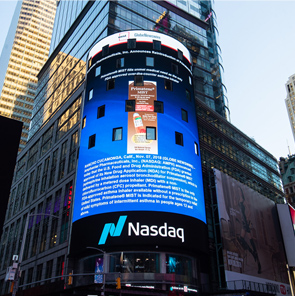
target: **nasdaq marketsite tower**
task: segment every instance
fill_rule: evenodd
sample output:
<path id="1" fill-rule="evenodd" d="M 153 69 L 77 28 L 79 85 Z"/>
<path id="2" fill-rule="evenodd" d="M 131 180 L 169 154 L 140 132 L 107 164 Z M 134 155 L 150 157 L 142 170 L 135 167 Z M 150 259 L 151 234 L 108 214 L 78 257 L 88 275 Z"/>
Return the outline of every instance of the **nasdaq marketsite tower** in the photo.
<path id="1" fill-rule="evenodd" d="M 71 256 L 79 258 L 79 273 L 86 272 L 85 266 L 96 266 L 99 249 L 105 254 L 99 264 L 106 275 L 106 284 L 113 281 L 112 275 L 119 273 L 123 285 L 152 285 L 156 288 L 168 290 L 179 285 L 197 293 L 200 274 L 199 265 L 199 258 L 207 252 L 207 231 L 199 144 L 193 88 L 190 53 L 184 45 L 170 36 L 157 32 L 136 30 L 116 33 L 101 40 L 91 49 L 88 58 L 88 63 L 81 129 L 80 147 L 77 173 L 70 252 Z"/>

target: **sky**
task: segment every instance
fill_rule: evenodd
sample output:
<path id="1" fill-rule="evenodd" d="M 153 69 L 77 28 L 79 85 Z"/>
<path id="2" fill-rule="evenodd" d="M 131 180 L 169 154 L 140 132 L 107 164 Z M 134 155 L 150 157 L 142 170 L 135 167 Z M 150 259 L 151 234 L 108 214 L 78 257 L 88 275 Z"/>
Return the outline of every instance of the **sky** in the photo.
<path id="1" fill-rule="evenodd" d="M 289 153 L 294 154 L 295 150 L 294 140 L 292 134 L 285 105 L 286 92 L 285 84 L 290 76 L 295 73 L 295 23 L 294 19 L 295 1 L 282 1 L 266 0 L 262 1 L 244 0 L 214 0 L 214 9 L 216 13 L 219 34 L 218 43 L 221 48 L 221 63 L 224 69 L 223 82 L 227 89 L 226 95 L 228 99 L 230 112 L 230 122 L 278 159 L 282 157 L 286 157 Z M 0 53 L 3 46 L 14 10 L 17 1 L 12 0 L 8 1 L 0 0 Z"/>

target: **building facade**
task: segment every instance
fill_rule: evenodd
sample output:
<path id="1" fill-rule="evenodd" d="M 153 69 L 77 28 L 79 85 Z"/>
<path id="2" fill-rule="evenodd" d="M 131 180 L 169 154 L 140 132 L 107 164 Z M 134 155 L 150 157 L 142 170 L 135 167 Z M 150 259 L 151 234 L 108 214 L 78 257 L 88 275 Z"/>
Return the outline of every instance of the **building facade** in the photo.
<path id="1" fill-rule="evenodd" d="M 295 91 L 294 93 L 295 85 L 295 75 L 291 75 L 293 76 L 290 76 L 286 84 L 285 85 L 286 87 L 287 97 L 285 100 L 285 102 L 289 119 L 290 124 L 294 140 L 295 138 Z"/>
<path id="2" fill-rule="evenodd" d="M 122 293 L 161 295 L 172 293 L 184 293 L 187 288 L 193 293 L 204 292 L 217 292 L 226 287 L 218 231 L 216 199 L 215 200 L 212 168 L 216 168 L 275 202 L 284 202 L 280 176 L 275 158 L 228 122 L 218 59 L 218 47 L 216 43 L 214 14 L 210 1 L 59 1 L 50 57 L 38 75 L 39 79 L 33 112 L 29 141 L 18 157 L 9 203 L 7 209 L 0 249 L 0 290 L 2 294 L 8 293 L 11 283 L 5 280 L 6 270 L 12 263 L 12 255 L 20 254 L 24 231 L 28 220 L 22 266 L 22 273 L 19 283 L 19 289 L 32 295 L 55 295 L 76 293 L 87 295 L 101 292 L 101 279 L 94 277 L 96 263 L 101 266 L 101 259 L 109 262 L 104 293 L 116 293 L 115 287 L 117 275 L 122 274 Z M 89 52 L 94 45 L 105 37 L 123 31 L 136 29 L 162 32 L 181 42 L 190 52 L 192 59 L 192 75 L 199 139 L 199 147 L 201 159 L 207 233 L 202 242 L 207 244 L 206 252 L 169 250 L 133 247 L 120 250 L 102 248 L 98 245 L 76 256 L 68 253 L 72 234 L 73 203 L 79 145 L 79 134 L 83 124 L 81 103 L 89 94 L 90 89 L 85 92 L 85 78 Z M 104 221 L 112 224 L 117 227 L 117 221 Z M 105 124 L 97 129 L 104 133 Z M 120 60 L 116 66 L 123 66 Z M 104 113 L 101 109 L 97 116 Z M 154 65 L 155 69 L 163 65 Z M 155 282 L 155 274 L 159 275 Z"/>
<path id="3" fill-rule="evenodd" d="M 284 190 L 286 196 L 287 202 L 293 206 L 294 208 L 295 202 L 295 157 L 294 155 L 290 155 L 286 158 L 281 157 L 279 163 L 280 171 L 281 173 Z"/>
<path id="4" fill-rule="evenodd" d="M 21 150 L 24 146 L 28 137 L 28 133 L 36 92 L 37 80 L 37 75 L 44 64 L 48 57 L 56 8 L 56 1 L 30 1 L 24 0 L 17 3 L 16 9 L 0 59 L 1 70 L 0 83 L 0 115 L 14 119 L 23 122 L 23 130 L 20 145 Z"/>

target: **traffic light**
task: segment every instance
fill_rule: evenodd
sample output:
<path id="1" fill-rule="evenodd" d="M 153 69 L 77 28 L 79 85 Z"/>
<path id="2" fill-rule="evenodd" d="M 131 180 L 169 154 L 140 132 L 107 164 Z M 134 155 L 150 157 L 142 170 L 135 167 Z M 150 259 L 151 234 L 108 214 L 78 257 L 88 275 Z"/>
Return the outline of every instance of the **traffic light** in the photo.
<path id="1" fill-rule="evenodd" d="M 116 279 L 116 289 L 121 289 L 121 279 L 122 278 L 118 277 Z"/>

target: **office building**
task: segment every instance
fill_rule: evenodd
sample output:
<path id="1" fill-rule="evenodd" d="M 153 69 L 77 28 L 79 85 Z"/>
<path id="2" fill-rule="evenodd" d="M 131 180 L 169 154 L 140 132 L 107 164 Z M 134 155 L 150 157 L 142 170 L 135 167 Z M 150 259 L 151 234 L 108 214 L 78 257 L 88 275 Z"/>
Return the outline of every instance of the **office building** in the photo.
<path id="1" fill-rule="evenodd" d="M 32 295 L 73 295 L 98 295 L 102 292 L 113 295 L 119 292 L 115 287 L 121 273 L 121 294 L 162 295 L 181 293 L 217 293 L 228 286 L 218 231 L 218 218 L 213 168 L 227 174 L 237 181 L 266 197 L 268 201 L 283 202 L 284 196 L 276 159 L 256 143 L 228 122 L 219 66 L 215 30 L 214 14 L 210 1 L 60 1 L 57 10 L 49 58 L 38 75 L 38 82 L 28 143 L 19 155 L 1 239 L 0 254 L 0 290 L 3 295 L 10 290 L 10 282 L 5 280 L 6 268 L 12 265 L 12 256 L 21 252 L 22 233 L 27 229 L 21 266 L 22 274 L 19 280 L 19 289 Z M 148 220 L 157 217 L 157 227 L 175 227 L 169 229 L 169 240 L 177 243 L 169 245 L 161 242 L 155 246 L 143 239 L 142 244 L 129 245 L 127 240 L 122 241 L 122 248 L 115 242 L 125 219 L 123 215 L 107 220 L 101 219 L 101 229 L 107 223 L 109 230 L 105 238 L 111 245 L 98 244 L 101 233 L 85 229 L 84 236 L 92 237 L 91 243 L 82 239 L 79 249 L 79 226 L 72 226 L 74 191 L 76 183 L 77 156 L 81 162 L 86 147 L 79 147 L 80 128 L 84 127 L 83 132 L 90 133 L 89 126 L 94 125 L 97 135 L 89 134 L 87 143 L 81 139 L 81 145 L 87 145 L 88 152 L 96 157 L 100 148 L 104 150 L 97 160 L 115 151 L 99 142 L 100 132 L 109 144 L 121 147 L 116 153 L 124 154 L 122 143 L 126 143 L 126 122 L 119 126 L 119 120 L 126 119 L 134 110 L 123 86 L 124 76 L 116 77 L 106 76 L 99 80 L 106 73 L 100 72 L 98 61 L 88 56 L 92 49 L 106 37 L 121 32 L 132 35 L 130 30 L 143 30 L 151 32 L 156 37 L 159 31 L 188 49 L 191 55 L 191 68 L 182 60 L 184 49 L 167 53 L 166 46 L 151 49 L 154 40 L 149 45 L 138 42 L 133 37 L 126 43 L 139 49 L 126 48 L 120 53 L 114 51 L 115 47 L 103 45 L 103 53 L 97 52 L 104 66 L 110 54 L 110 67 L 114 76 L 136 67 L 127 65 L 136 61 L 123 60 L 115 57 L 125 51 L 140 56 L 147 52 L 151 53 L 148 60 L 136 73 L 143 73 L 143 69 L 149 69 L 148 83 L 157 84 L 160 99 L 156 105 L 148 104 L 152 115 L 144 117 L 152 122 L 148 125 L 150 137 L 158 136 L 160 156 L 171 158 L 169 164 L 172 168 L 174 149 L 187 149 L 186 138 L 182 138 L 181 134 L 192 138 L 195 158 L 201 157 L 204 197 L 200 197 L 206 217 L 201 219 L 184 214 L 180 208 L 166 216 L 173 222 L 172 214 L 182 215 L 188 226 L 201 220 L 200 225 L 205 226 L 207 233 L 203 234 L 199 249 L 194 245 L 182 247 L 182 226 L 176 227 L 167 224 L 156 215 L 132 217 L 143 227 L 140 233 L 144 239 L 148 226 L 155 231 Z M 192 72 L 192 85 L 187 81 L 182 101 L 173 93 L 173 105 L 163 93 L 172 92 L 174 83 L 183 77 L 176 72 L 183 71 L 182 66 Z M 199 140 L 196 137 L 194 111 L 189 105 L 189 91 L 193 85 Z M 179 155 L 183 174 L 190 178 L 186 152 Z M 113 119 L 116 124 L 114 134 L 106 134 L 110 129 L 112 110 L 116 116 L 123 105 L 122 117 Z M 132 73 L 132 82 L 139 83 L 138 87 L 145 87 L 145 74 Z M 169 140 L 172 132 L 178 144 L 173 142 L 173 148 L 167 147 L 165 153 L 162 138 Z M 94 114 L 83 113 L 82 106 L 86 108 L 85 99 L 91 104 L 95 104 Z M 105 103 L 96 92 L 98 88 L 111 100 Z M 85 82 L 85 75 L 97 75 L 97 85 L 93 81 Z M 175 171 L 172 182 L 179 182 L 184 180 L 182 175 Z M 166 57 L 172 56 L 175 61 L 167 71 Z M 106 277 L 93 274 L 103 266 Z M 153 78 L 156 71 L 162 71 L 162 77 Z M 85 179 L 91 177 L 92 168 L 85 173 Z M 75 225 L 84 221 L 75 215 Z M 265 276 L 265 265 L 261 264 L 261 275 Z M 113 171 L 121 168 L 113 168 L 109 181 L 116 175 Z M 153 119 L 158 118 L 159 126 L 154 126 Z M 173 111 L 174 104 L 179 110 L 179 114 Z M 122 211 L 128 210 L 127 206 L 122 203 Z M 156 56 L 160 62 L 151 64 Z M 163 120 L 165 116 L 169 119 L 166 126 Z M 85 217 L 91 224 L 92 216 Z M 263 282 L 260 287 L 270 288 Z M 88 215 L 86 202 L 84 215 Z M 154 152 L 156 147 L 147 145 Z M 111 172 L 107 164 L 105 172 Z M 181 131 L 175 130 L 173 122 Z M 175 87 L 178 93 L 181 84 Z M 143 150 L 142 146 L 132 148 L 136 149 Z M 163 127 L 167 128 L 167 133 L 163 133 Z M 139 120 L 137 114 L 132 120 Z M 106 281 L 103 291 L 101 284 Z M 116 92 L 114 98 L 109 94 Z M 151 205 L 146 204 L 148 212 Z M 192 193 L 183 192 L 185 196 Z"/>
<path id="2" fill-rule="evenodd" d="M 290 124 L 294 140 L 295 140 L 295 91 L 295 75 L 293 75 L 289 77 L 287 82 L 285 85 L 286 87 L 287 97 L 285 100 L 285 102 L 289 119 Z"/>
<path id="3" fill-rule="evenodd" d="M 280 173 L 281 173 L 284 190 L 287 202 L 293 206 L 294 208 L 295 202 L 295 155 L 289 155 L 287 158 L 281 157 L 279 163 Z"/>
<path id="4" fill-rule="evenodd" d="M 52 0 L 50 1 L 25 0 L 18 1 L 1 56 L 0 61 L 1 72 L 0 79 L 0 115 L 23 122 L 23 129 L 19 149 L 23 149 L 28 137 L 28 133 L 36 91 L 37 81 L 37 75 L 44 64 L 48 57 L 57 1 Z"/>

